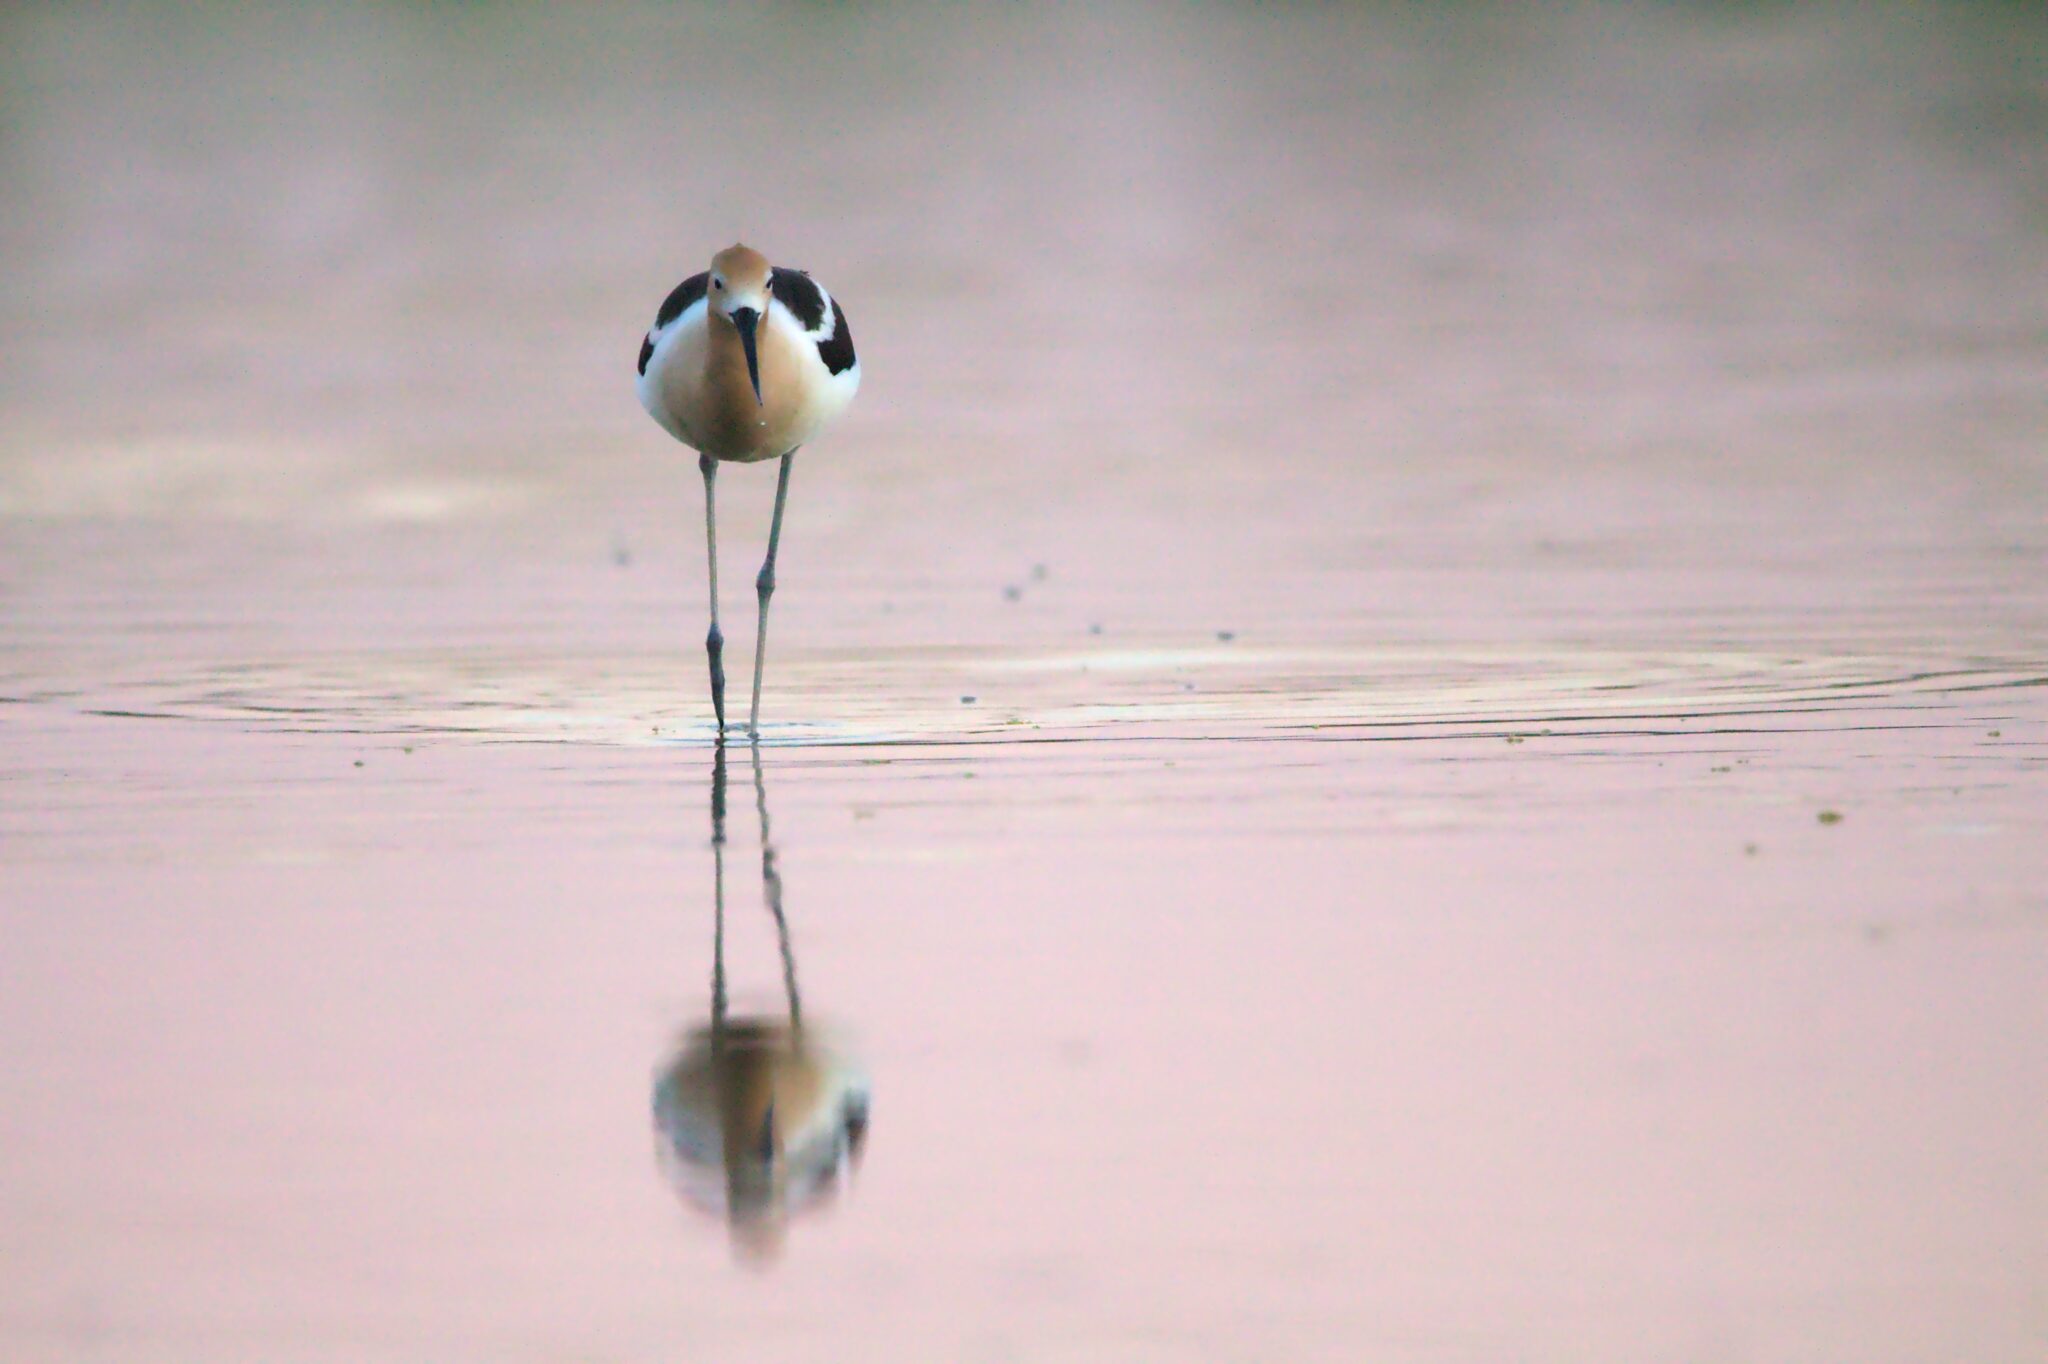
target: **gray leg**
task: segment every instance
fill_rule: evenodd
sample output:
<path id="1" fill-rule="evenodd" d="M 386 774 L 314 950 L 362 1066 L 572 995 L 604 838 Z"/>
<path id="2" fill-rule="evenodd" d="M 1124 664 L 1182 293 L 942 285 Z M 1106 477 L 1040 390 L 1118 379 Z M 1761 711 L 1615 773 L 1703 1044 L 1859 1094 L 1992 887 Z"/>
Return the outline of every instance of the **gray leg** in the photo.
<path id="1" fill-rule="evenodd" d="M 774 570 L 793 458 L 796 451 L 792 450 L 781 458 L 776 498 L 766 559 L 756 581 L 759 611 L 752 694 L 748 731 L 751 736 L 758 737 L 758 718 L 769 604 L 775 585 Z"/>
<path id="2" fill-rule="evenodd" d="M 722 659 L 723 638 L 718 621 L 718 567 L 715 524 L 715 482 L 718 462 L 709 455 L 700 455 L 699 464 L 705 486 L 707 547 L 709 566 L 710 625 L 706 641 L 711 689 L 719 737 L 722 742 L 725 729 L 724 700 L 725 678 Z"/>

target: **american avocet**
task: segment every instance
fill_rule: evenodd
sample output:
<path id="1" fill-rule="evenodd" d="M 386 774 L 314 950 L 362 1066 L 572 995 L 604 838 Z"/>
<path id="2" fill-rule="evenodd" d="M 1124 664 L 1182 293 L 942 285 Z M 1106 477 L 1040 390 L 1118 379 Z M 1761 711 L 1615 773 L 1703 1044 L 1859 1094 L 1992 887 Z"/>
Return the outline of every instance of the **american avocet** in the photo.
<path id="1" fill-rule="evenodd" d="M 775 564 L 793 455 L 846 407 L 858 389 L 861 373 L 846 318 L 831 295 L 802 270 L 775 267 L 747 246 L 736 244 L 714 255 L 710 269 L 685 280 L 667 296 L 640 348 L 638 390 L 642 405 L 667 432 L 696 450 L 705 487 L 711 621 L 706 643 L 713 701 L 720 736 L 725 733 L 723 637 L 719 629 L 714 489 L 718 462 L 781 459 L 767 555 L 756 581 L 759 612 L 748 732 L 756 736 L 769 602 L 775 586 Z"/>

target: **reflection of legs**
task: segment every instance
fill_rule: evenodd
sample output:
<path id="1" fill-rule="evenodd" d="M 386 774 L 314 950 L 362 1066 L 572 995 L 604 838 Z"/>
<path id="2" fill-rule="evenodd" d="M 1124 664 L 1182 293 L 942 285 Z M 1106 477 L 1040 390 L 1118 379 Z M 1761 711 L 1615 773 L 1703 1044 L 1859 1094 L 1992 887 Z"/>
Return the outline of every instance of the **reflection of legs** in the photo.
<path id="1" fill-rule="evenodd" d="M 727 785 L 725 746 L 721 743 L 715 746 L 711 796 L 712 846 L 714 857 L 714 965 L 712 987 L 712 1047 L 715 1056 L 723 1052 L 727 1004 L 723 956 L 725 818 Z"/>
<path id="2" fill-rule="evenodd" d="M 800 1003 L 789 931 L 783 905 L 782 883 L 776 853 L 772 842 L 759 744 L 757 739 L 750 744 L 761 834 L 764 898 L 776 926 L 792 1032 L 800 1035 L 802 1027 Z"/>
<path id="3" fill-rule="evenodd" d="M 699 463 L 705 486 L 707 547 L 709 567 L 710 626 L 706 641 L 712 697 L 718 730 L 721 738 L 725 730 L 724 707 L 724 673 L 722 659 L 723 638 L 718 624 L 718 567 L 715 526 L 715 482 L 718 462 L 709 455 L 700 455 Z"/>
<path id="4" fill-rule="evenodd" d="M 758 718 L 769 604 L 775 585 L 775 564 L 794 450 L 781 458 L 776 498 L 766 559 L 757 579 L 757 590 L 759 614 L 749 726 L 749 734 L 758 738 Z"/>

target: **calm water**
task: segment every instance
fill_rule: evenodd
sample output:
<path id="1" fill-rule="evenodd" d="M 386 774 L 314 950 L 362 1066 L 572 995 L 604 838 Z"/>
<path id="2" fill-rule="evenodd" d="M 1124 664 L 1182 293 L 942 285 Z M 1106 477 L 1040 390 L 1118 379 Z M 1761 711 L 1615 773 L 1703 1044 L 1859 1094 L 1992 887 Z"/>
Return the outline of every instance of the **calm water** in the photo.
<path id="1" fill-rule="evenodd" d="M 1499 9 L 692 12 L 509 7 L 427 12 L 10 9 L 0 21 L 0 850 L 0 1356 L 10 1360 L 2029 1360 L 2048 1340 L 2048 16 L 2033 6 Z M 852 414 L 796 466 L 760 749 L 713 758 L 702 675 L 703 565 L 696 471 L 633 403 L 629 357 L 663 292 L 737 234 L 826 280 L 847 305 L 869 376 Z M 729 633 L 742 677 L 772 477 L 739 469 L 720 482 Z M 746 1164 L 767 1123 L 793 1152 L 777 1171 Z"/>

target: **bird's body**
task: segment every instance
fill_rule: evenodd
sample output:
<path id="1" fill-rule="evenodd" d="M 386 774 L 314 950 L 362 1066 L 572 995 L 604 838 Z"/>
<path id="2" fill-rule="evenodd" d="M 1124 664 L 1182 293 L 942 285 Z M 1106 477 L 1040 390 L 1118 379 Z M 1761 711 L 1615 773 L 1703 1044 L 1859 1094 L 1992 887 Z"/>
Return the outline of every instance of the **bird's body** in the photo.
<path id="1" fill-rule="evenodd" d="M 843 314 L 831 296 L 800 270 L 772 270 L 772 290 L 757 330 L 760 397 L 753 395 L 740 332 L 728 318 L 714 312 L 707 297 L 710 271 L 691 277 L 673 291 L 643 343 L 638 391 L 643 407 L 672 437 L 717 460 L 750 463 L 778 457 L 808 442 L 850 403 L 860 383 L 860 368 Z"/>
<path id="2" fill-rule="evenodd" d="M 760 610 L 749 732 L 756 734 L 768 603 L 774 587 L 774 568 L 793 455 L 847 407 L 859 387 L 861 374 L 848 323 L 837 301 L 802 270 L 772 269 L 765 257 L 741 244 L 716 254 L 710 270 L 688 278 L 668 295 L 640 346 L 637 389 L 643 407 L 670 435 L 697 450 L 705 487 L 712 620 L 707 640 L 714 707 L 721 738 L 724 732 L 722 637 L 718 625 L 714 488 L 718 463 L 781 459 L 768 555 L 757 581 Z"/>

